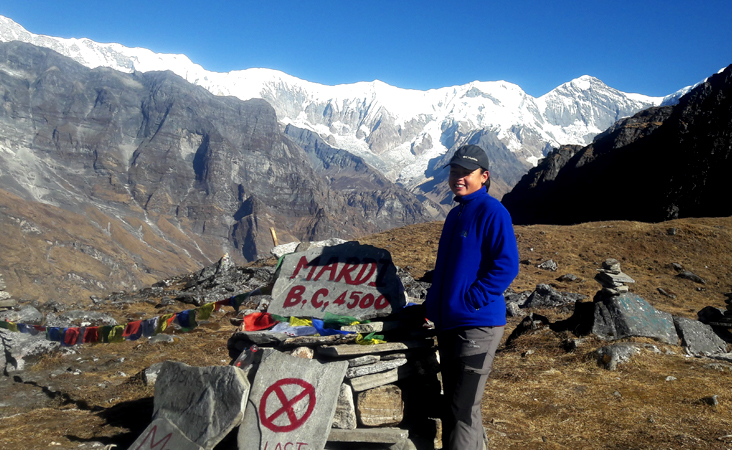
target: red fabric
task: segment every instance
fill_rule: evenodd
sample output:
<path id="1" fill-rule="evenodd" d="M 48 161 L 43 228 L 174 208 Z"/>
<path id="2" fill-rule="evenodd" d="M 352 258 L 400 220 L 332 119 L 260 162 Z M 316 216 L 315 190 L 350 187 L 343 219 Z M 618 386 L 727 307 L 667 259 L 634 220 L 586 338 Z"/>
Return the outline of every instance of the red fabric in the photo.
<path id="1" fill-rule="evenodd" d="M 244 317 L 244 325 L 246 331 L 254 331 L 267 329 L 272 327 L 279 322 L 272 318 L 270 313 L 257 312 L 248 315 Z"/>
<path id="2" fill-rule="evenodd" d="M 99 342 L 100 338 L 98 327 L 88 327 L 85 331 L 83 338 L 83 343 L 94 343 Z"/>
<path id="3" fill-rule="evenodd" d="M 123 333 L 123 337 L 127 338 L 128 337 L 137 335 L 138 337 L 141 333 L 141 320 L 137 321 L 136 321 L 128 323 Z"/>
<path id="4" fill-rule="evenodd" d="M 76 344 L 77 342 L 80 331 L 80 328 L 76 327 L 70 327 L 65 330 L 64 337 L 64 344 L 71 346 Z"/>

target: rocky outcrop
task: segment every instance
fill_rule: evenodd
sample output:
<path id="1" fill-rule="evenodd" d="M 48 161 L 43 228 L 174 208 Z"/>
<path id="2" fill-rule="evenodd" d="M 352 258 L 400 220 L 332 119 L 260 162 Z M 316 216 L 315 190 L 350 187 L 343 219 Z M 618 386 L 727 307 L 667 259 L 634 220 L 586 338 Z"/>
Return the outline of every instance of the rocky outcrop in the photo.
<path id="1" fill-rule="evenodd" d="M 20 232 L 46 248 L 48 241 L 84 254 L 98 272 L 118 274 L 119 281 L 93 272 L 92 268 L 60 274 L 91 293 L 136 286 L 214 261 L 227 252 L 239 263 L 265 255 L 273 245 L 269 228 L 275 228 L 283 241 L 351 237 L 435 218 L 413 197 L 346 153 L 334 150 L 327 164 L 355 163 L 349 175 L 362 174 L 373 186 L 367 191 L 348 184 L 360 177 L 343 176 L 339 181 L 313 168 L 312 157 L 280 131 L 275 111 L 265 100 L 215 96 L 170 72 L 122 73 L 104 67 L 91 70 L 51 50 L 17 42 L 0 43 L 0 89 L 3 93 L 0 111 L 0 188 L 2 204 L 14 207 L 0 212 L 0 226 L 20 226 Z M 70 223 L 49 228 L 40 217 L 60 213 Z M 34 202 L 59 208 L 64 212 L 23 212 Z M 68 234 L 62 241 L 48 234 L 61 228 Z"/>
<path id="2" fill-rule="evenodd" d="M 731 191 L 727 180 L 732 164 L 732 66 L 709 78 L 682 97 L 677 105 L 651 108 L 618 122 L 585 148 L 564 147 L 554 151 L 535 168 L 530 171 L 502 201 L 517 224 L 544 223 L 567 224 L 590 221 L 613 220 L 660 221 L 682 217 L 727 216 L 732 214 L 732 204 L 719 200 Z"/>

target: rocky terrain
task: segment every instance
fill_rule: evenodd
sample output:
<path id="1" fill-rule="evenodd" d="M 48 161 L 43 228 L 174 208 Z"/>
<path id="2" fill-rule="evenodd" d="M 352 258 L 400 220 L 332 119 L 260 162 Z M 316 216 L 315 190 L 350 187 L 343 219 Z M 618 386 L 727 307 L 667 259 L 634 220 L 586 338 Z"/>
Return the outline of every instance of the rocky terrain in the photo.
<path id="1" fill-rule="evenodd" d="M 86 296 L 112 290 L 131 290 L 159 279 L 215 262 L 226 252 L 237 262 L 253 261 L 273 247 L 271 227 L 282 241 L 353 237 L 441 217 L 438 207 L 427 210 L 414 195 L 393 184 L 351 155 L 337 156 L 303 149 L 281 131 L 274 109 L 262 99 L 243 101 L 230 97 L 215 96 L 167 71 L 127 74 L 104 68 L 89 69 L 51 50 L 17 42 L 0 43 L 0 225 L 4 255 L 0 267 L 10 287 L 24 286 L 25 295 L 42 298 Z M 16 265 L 15 257 L 26 259 L 32 264 Z M 347 179 L 364 181 L 349 186 Z"/>
<path id="2" fill-rule="evenodd" d="M 725 309 L 726 294 L 732 290 L 732 218 L 676 219 L 656 224 L 621 221 L 564 226 L 539 225 L 515 227 L 522 265 L 509 298 L 519 301 L 535 296 L 511 318 L 484 397 L 484 421 L 492 447 L 515 449 L 601 448 L 605 449 L 728 448 L 732 439 L 732 422 L 729 418 L 732 363 L 718 359 L 687 356 L 685 346 L 646 338 L 625 338 L 613 342 L 637 345 L 639 352 L 609 371 L 596 351 L 610 344 L 593 335 L 581 336 L 543 324 L 556 324 L 572 316 L 577 298 L 587 302 L 602 288 L 594 279 L 606 258 L 618 259 L 624 273 L 636 281 L 628 288 L 659 310 L 681 318 L 696 319 L 698 312 L 707 307 Z M 22 370 L 6 365 L 0 392 L 0 442 L 3 448 L 101 448 L 112 443 L 124 449 L 150 423 L 153 387 L 145 382 L 143 370 L 160 361 L 171 360 L 198 366 L 224 365 L 232 361 L 226 343 L 236 328 L 229 323 L 234 311 L 228 308 L 187 334 L 175 329 L 150 340 L 68 347 L 40 356 L 26 356 Z M 90 299 L 79 298 L 75 305 L 22 301 L 20 307 L 34 306 L 52 320 L 86 320 L 72 310 L 108 316 L 121 323 L 189 308 L 192 303 L 216 300 L 260 285 L 270 275 L 274 258 L 252 266 L 228 268 L 229 276 L 217 279 L 218 266 L 167 279 L 139 291 Z M 400 228 L 363 238 L 361 242 L 389 249 L 396 264 L 419 280 L 433 267 L 441 223 L 435 222 Z M 566 303 L 539 302 L 536 296 L 556 292 Z M 225 440 L 217 448 L 231 448 L 235 440 Z M 13 298 L 21 298 L 23 293 L 7 288 Z M 692 279 L 683 273 L 692 272 L 698 279 Z M 4 345 L 9 333 L 2 332 Z"/>
<path id="3" fill-rule="evenodd" d="M 732 168 L 732 112 L 732 66 L 718 72 L 680 98 L 678 105 L 650 108 L 620 121 L 595 138 L 594 142 L 586 147 L 564 146 L 552 152 L 535 168 L 530 171 L 503 200 L 515 223 L 544 223 L 567 224 L 601 220 L 659 221 L 683 217 L 726 216 L 732 214 L 732 203 L 724 200 L 730 193 L 728 174 Z"/>

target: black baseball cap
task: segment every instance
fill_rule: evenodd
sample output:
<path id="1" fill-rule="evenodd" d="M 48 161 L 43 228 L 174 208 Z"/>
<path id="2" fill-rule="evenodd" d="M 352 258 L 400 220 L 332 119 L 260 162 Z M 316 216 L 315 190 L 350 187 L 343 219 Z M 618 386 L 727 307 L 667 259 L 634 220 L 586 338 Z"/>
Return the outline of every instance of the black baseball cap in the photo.
<path id="1" fill-rule="evenodd" d="M 480 147 L 476 145 L 465 145 L 458 148 L 457 150 L 446 167 L 450 165 L 457 165 L 472 171 L 482 167 L 485 171 L 489 169 L 489 160 L 484 150 Z"/>

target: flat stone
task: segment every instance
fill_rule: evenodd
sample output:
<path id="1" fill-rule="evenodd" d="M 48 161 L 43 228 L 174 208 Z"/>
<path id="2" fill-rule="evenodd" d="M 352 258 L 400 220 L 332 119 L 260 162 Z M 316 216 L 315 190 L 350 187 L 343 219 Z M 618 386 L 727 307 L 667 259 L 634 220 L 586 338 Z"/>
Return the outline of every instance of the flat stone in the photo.
<path id="1" fill-rule="evenodd" d="M 185 450 L 203 450 L 203 448 L 190 440 L 186 436 L 180 429 L 167 419 L 159 418 L 152 422 L 129 448 L 136 450 L 162 450 L 166 449 Z"/>
<path id="2" fill-rule="evenodd" d="M 400 367 L 383 372 L 349 379 L 349 382 L 354 390 L 354 391 L 359 392 L 385 385 L 411 376 L 415 371 L 411 365 L 405 365 Z"/>
<path id="3" fill-rule="evenodd" d="M 397 321 L 388 321 L 386 322 L 373 322 L 362 324 L 351 325 L 347 326 L 343 326 L 340 328 L 342 331 L 346 331 L 365 334 L 373 332 L 391 331 L 400 327 L 401 323 Z"/>
<path id="4" fill-rule="evenodd" d="M 364 356 L 358 357 L 347 360 L 349 367 L 355 367 L 362 366 L 370 364 L 374 364 L 380 360 L 380 355 L 366 355 Z"/>
<path id="5" fill-rule="evenodd" d="M 165 361 L 155 383 L 154 419 L 163 418 L 170 420 L 174 424 L 192 441 L 204 448 L 210 450 L 234 428 L 240 424 L 243 417 L 250 386 L 244 371 L 232 366 L 193 367 L 179 362 Z"/>
<path id="6" fill-rule="evenodd" d="M 684 271 L 678 274 L 677 273 L 677 277 L 690 280 L 697 283 L 704 284 L 706 283 L 704 279 L 703 279 L 697 275 L 689 271 Z"/>
<path id="7" fill-rule="evenodd" d="M 350 368 L 346 371 L 346 377 L 348 379 L 372 374 L 382 372 L 400 367 L 407 363 L 407 359 L 398 359 L 394 360 L 381 361 L 374 364 Z"/>
<path id="8" fill-rule="evenodd" d="M 392 353 L 380 356 L 382 361 L 386 361 L 406 358 L 410 355 L 414 354 L 414 352 L 411 352 L 407 353 Z"/>
<path id="9" fill-rule="evenodd" d="M 304 252 L 285 255 L 280 266 L 280 273 L 274 285 L 272 293 L 273 299 L 267 310 L 271 313 L 286 316 L 302 316 L 323 318 L 327 312 L 364 319 L 387 316 L 406 305 L 405 291 L 388 251 L 383 249 L 354 242 L 347 242 L 340 245 L 321 248 L 311 248 Z"/>
<path id="10" fill-rule="evenodd" d="M 342 334 L 334 334 L 336 335 L 324 336 L 302 336 L 289 338 L 280 343 L 284 346 L 309 346 L 332 345 L 337 345 L 355 342 L 357 338 L 357 334 L 340 335 Z"/>
<path id="11" fill-rule="evenodd" d="M 230 342 L 243 341 L 249 341 L 258 345 L 278 345 L 291 337 L 284 333 L 277 333 L 265 331 L 260 331 L 246 332 L 236 331 L 229 339 Z"/>
<path id="12" fill-rule="evenodd" d="M 695 356 L 708 356 L 727 352 L 727 343 L 716 334 L 710 325 L 705 324 L 699 321 L 680 317 L 674 317 L 673 319 L 679 336 L 682 340 L 682 344 L 687 350 L 691 354 Z"/>
<path id="13" fill-rule="evenodd" d="M 602 268 L 612 273 L 620 273 L 621 269 L 621 268 L 620 264 L 618 260 L 613 258 L 609 258 L 602 262 Z"/>
<path id="14" fill-rule="evenodd" d="M 405 429 L 395 428 L 386 428 L 360 429 L 351 430 L 331 429 L 327 440 L 330 442 L 348 442 L 371 443 L 397 443 L 409 437 L 409 431 Z"/>
<path id="15" fill-rule="evenodd" d="M 17 306 L 17 301 L 13 299 L 3 299 L 1 300 L 0 301 L 0 308 L 11 308 Z"/>
<path id="16" fill-rule="evenodd" d="M 626 274 L 621 272 L 617 274 L 602 270 L 603 269 L 598 269 L 598 273 L 595 277 L 599 279 L 613 284 L 617 286 L 622 285 L 626 283 L 635 283 L 635 280 L 630 277 Z"/>
<path id="17" fill-rule="evenodd" d="M 244 419 L 239 429 L 238 442 L 239 449 L 259 448 L 264 449 L 288 448 L 300 446 L 309 449 L 323 449 L 334 417 L 341 384 L 348 365 L 345 361 L 325 363 L 321 363 L 315 360 L 296 358 L 281 352 L 275 352 L 260 364 L 252 386 Z"/>
<path id="18" fill-rule="evenodd" d="M 360 424 L 364 426 L 392 426 L 399 425 L 402 421 L 404 417 L 404 404 L 401 389 L 394 385 L 386 385 L 364 391 L 358 394 L 356 405 L 356 413 Z"/>
<path id="19" fill-rule="evenodd" d="M 316 350 L 319 355 L 332 357 L 361 355 L 400 351 L 418 348 L 430 347 L 434 345 L 434 341 L 429 339 L 428 339 L 369 345 L 349 345 L 327 346 L 321 347 Z"/>
<path id="20" fill-rule="evenodd" d="M 353 392 L 351 386 L 345 383 L 342 383 L 340 389 L 336 409 L 332 423 L 332 427 L 334 428 L 351 430 L 356 428 L 357 422 Z"/>
<path id="21" fill-rule="evenodd" d="M 678 336 L 675 329 L 672 316 L 668 313 L 657 310 L 641 297 L 631 293 L 625 293 L 617 296 L 602 297 L 594 302 L 594 317 L 591 332 L 603 339 L 614 340 L 629 337 L 645 337 L 657 339 L 663 342 L 674 345 L 678 345 Z"/>
<path id="22" fill-rule="evenodd" d="M 58 316 L 49 312 L 46 318 L 46 325 L 52 327 L 94 326 L 116 326 L 118 323 L 114 318 L 107 314 L 95 311 L 75 310 L 62 312 Z"/>

